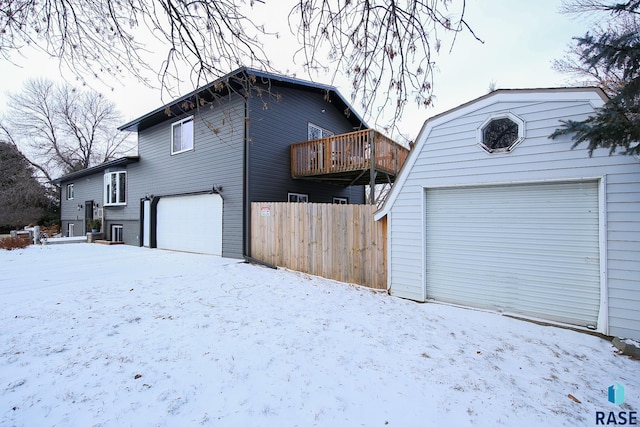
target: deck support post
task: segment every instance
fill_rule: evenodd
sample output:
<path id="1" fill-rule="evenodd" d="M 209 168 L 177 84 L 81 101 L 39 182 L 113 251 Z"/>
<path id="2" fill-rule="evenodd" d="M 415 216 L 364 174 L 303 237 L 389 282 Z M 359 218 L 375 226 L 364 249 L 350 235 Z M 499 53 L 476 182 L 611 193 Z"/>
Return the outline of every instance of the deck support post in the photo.
<path id="1" fill-rule="evenodd" d="M 370 204 L 374 205 L 376 201 L 375 198 L 375 190 L 376 170 L 375 168 L 376 164 L 375 157 L 376 159 L 375 142 L 375 130 L 370 130 L 369 134 L 370 156 Z"/>

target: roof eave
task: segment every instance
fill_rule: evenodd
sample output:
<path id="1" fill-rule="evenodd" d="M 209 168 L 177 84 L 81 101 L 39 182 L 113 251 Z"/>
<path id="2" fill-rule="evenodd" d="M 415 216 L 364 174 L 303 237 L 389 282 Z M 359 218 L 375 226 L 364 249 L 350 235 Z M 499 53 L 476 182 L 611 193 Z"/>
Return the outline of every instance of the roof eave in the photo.
<path id="1" fill-rule="evenodd" d="M 328 92 L 337 98 L 342 105 L 344 109 L 348 111 L 363 128 L 369 128 L 363 119 L 340 93 L 335 87 L 275 74 L 265 72 L 245 67 L 242 67 L 181 97 L 119 127 L 117 130 L 135 132 L 139 130 L 140 124 L 146 121 L 160 122 L 157 117 L 161 114 L 166 116 L 166 112 L 208 90 L 220 83 L 242 73 L 294 86 L 303 87 L 318 91 L 324 91 Z M 155 116 L 156 120 L 152 120 Z"/>
<path id="2" fill-rule="evenodd" d="M 400 172 L 391 190 L 382 206 L 373 214 L 376 221 L 381 219 L 389 213 L 395 201 L 397 194 L 404 182 L 409 171 L 413 166 L 416 157 L 421 150 L 433 127 L 441 121 L 446 119 L 449 116 L 455 116 L 459 114 L 464 114 L 466 110 L 482 103 L 489 102 L 493 97 L 498 98 L 506 94 L 511 94 L 516 97 L 519 94 L 529 95 L 534 94 L 573 93 L 581 93 L 592 92 L 598 95 L 602 102 L 606 102 L 609 98 L 603 90 L 597 87 L 588 86 L 590 87 L 567 87 L 545 88 L 498 89 L 441 113 L 426 119 L 416 139 L 416 143 L 411 151 Z"/>
<path id="3" fill-rule="evenodd" d="M 79 171 L 73 172 L 58 178 L 48 181 L 53 184 L 59 184 L 66 181 L 70 181 L 97 173 L 105 170 L 112 167 L 124 166 L 129 164 L 134 163 L 139 161 L 139 156 L 128 156 L 116 159 L 88 168 Z"/>

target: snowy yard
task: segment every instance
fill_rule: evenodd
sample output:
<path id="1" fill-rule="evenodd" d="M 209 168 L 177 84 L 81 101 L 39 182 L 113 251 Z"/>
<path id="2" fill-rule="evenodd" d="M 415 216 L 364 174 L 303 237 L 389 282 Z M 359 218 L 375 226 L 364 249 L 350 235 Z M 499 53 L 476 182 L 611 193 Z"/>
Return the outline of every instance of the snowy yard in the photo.
<path id="1" fill-rule="evenodd" d="M 502 315 L 433 304 L 418 304 L 364 288 L 283 270 L 272 270 L 217 257 L 131 247 L 72 244 L 0 252 L 0 426 L 361 426 L 494 425 L 523 426 L 596 425 L 596 411 L 640 411 L 640 362 L 618 355 L 610 342 L 586 334 L 520 321 Z M 616 382 L 625 386 L 625 402 L 619 407 L 607 401 L 607 388 Z"/>

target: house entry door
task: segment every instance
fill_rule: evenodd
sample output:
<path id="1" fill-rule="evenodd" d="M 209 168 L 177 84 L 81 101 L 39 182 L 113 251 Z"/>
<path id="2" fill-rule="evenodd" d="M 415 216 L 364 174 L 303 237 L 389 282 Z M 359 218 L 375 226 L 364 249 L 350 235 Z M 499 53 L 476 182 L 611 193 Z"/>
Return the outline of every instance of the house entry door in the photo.
<path id="1" fill-rule="evenodd" d="M 93 200 L 88 200 L 90 201 L 85 201 L 85 210 L 84 208 L 85 214 L 85 233 L 91 231 L 91 222 L 93 219 Z"/>
<path id="2" fill-rule="evenodd" d="M 143 203 L 143 247 L 151 247 L 150 243 L 151 241 L 151 200 L 144 200 Z"/>

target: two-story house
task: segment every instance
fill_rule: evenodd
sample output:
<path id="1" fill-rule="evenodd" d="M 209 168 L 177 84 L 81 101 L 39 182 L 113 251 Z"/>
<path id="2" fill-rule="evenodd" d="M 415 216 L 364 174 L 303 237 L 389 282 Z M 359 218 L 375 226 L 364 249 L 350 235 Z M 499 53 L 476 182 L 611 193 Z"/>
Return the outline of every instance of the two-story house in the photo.
<path id="1" fill-rule="evenodd" d="M 240 258 L 249 254 L 250 203 L 256 201 L 355 203 L 365 203 L 365 181 L 357 178 L 370 176 L 351 167 L 361 158 L 368 162 L 370 148 L 361 148 L 358 158 L 342 139 L 329 142 L 330 138 L 345 134 L 368 135 L 365 123 L 335 88 L 297 79 L 241 68 L 226 76 L 120 127 L 121 131 L 138 132 L 138 155 L 119 159 L 55 179 L 61 187 L 61 224 L 65 236 L 82 235 L 89 230 L 89 222 L 95 217 L 102 219 L 102 230 L 108 240 L 121 241 L 127 244 L 204 253 Z M 293 155 L 304 169 L 315 167 L 315 176 L 292 177 Z M 326 142 L 305 147 L 303 162 L 291 150 L 292 144 L 310 140 Z M 339 164 L 343 172 L 332 181 L 329 168 Z M 317 147 L 325 147 L 327 154 L 317 152 Z M 343 160 L 338 162 L 338 146 Z"/>

